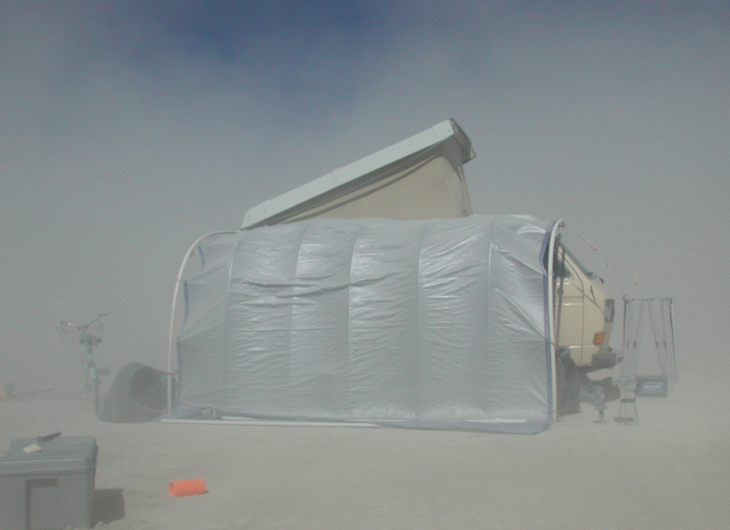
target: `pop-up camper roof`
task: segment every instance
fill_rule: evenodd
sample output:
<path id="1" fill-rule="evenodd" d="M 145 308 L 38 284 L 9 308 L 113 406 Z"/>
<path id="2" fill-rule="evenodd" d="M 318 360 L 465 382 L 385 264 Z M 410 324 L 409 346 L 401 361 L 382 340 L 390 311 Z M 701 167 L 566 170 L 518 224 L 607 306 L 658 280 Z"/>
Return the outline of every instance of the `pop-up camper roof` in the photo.
<path id="1" fill-rule="evenodd" d="M 465 217 L 472 213 L 470 200 L 464 177 L 463 164 L 476 157 L 470 140 L 454 120 L 448 119 L 422 132 L 272 199 L 255 206 L 246 212 L 241 226 L 241 230 L 267 225 L 273 225 L 319 217 L 346 218 L 379 217 L 400 220 Z"/>

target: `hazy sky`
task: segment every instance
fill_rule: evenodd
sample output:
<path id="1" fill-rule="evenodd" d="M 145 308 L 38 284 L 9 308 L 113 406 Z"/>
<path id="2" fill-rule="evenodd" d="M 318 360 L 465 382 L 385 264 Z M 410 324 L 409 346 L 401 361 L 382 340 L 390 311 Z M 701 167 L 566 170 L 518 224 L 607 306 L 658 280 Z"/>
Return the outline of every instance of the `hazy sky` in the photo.
<path id="1" fill-rule="evenodd" d="M 74 349 L 58 337 L 59 320 L 83 321 L 109 311 L 98 363 L 114 370 L 133 360 L 156 365 L 165 350 L 174 279 L 185 250 L 198 236 L 216 229 L 236 229 L 249 207 L 450 118 L 456 119 L 472 141 L 478 157 L 464 167 L 475 213 L 527 213 L 548 220 L 562 217 L 569 225 L 575 251 L 604 277 L 615 295 L 651 293 L 674 298 L 680 368 L 728 350 L 724 334 L 730 322 L 730 208 L 730 8 L 726 2 L 506 2 L 384 2 L 24 1 L 0 0 L 0 327 L 0 385 L 11 382 L 23 390 L 78 385 L 81 380 Z M 610 261 L 590 249 L 578 236 L 589 239 Z M 639 287 L 617 269 L 639 277 Z"/>

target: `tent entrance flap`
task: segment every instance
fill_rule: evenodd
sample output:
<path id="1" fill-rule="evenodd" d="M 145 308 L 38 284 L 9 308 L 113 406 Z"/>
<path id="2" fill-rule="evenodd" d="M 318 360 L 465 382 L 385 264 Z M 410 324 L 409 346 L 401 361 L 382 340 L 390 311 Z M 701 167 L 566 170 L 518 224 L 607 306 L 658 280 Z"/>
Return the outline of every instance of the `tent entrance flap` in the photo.
<path id="1" fill-rule="evenodd" d="M 186 280 L 186 319 L 179 337 L 180 379 L 178 402 L 184 409 L 216 409 L 227 415 L 318 422 L 362 422 L 413 428 L 511 432 L 540 432 L 553 420 L 553 366 L 550 357 L 549 290 L 541 254 L 552 225 L 526 216 L 473 216 L 464 218 L 399 221 L 380 219 L 316 219 L 222 235 L 205 244 L 206 265 L 201 272 Z"/>

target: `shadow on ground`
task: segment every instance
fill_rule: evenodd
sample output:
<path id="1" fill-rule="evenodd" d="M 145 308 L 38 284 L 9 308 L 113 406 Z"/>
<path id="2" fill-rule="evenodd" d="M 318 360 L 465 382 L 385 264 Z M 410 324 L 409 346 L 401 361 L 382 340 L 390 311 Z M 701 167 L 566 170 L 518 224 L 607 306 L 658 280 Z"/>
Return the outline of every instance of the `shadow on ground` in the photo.
<path id="1" fill-rule="evenodd" d="M 94 491 L 93 524 L 95 525 L 100 522 L 105 524 L 125 518 L 124 497 L 123 499 L 122 489 L 104 489 Z"/>

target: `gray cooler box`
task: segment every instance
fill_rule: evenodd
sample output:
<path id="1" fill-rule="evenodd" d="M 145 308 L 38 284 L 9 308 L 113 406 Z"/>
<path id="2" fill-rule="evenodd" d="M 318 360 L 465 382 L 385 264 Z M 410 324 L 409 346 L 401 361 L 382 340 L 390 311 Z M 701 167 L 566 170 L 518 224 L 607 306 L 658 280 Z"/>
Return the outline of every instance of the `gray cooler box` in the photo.
<path id="1" fill-rule="evenodd" d="M 36 438 L 20 438 L 13 441 L 8 452 L 0 461 L 0 530 L 47 530 L 64 529 L 68 527 L 87 528 L 92 527 L 94 483 L 98 449 L 95 438 L 91 436 L 62 436 L 46 442 L 37 443 L 42 448 L 40 452 L 25 453 L 24 448 L 36 443 Z"/>
<path id="2" fill-rule="evenodd" d="M 638 396 L 659 397 L 666 397 L 667 395 L 668 383 L 666 377 L 660 376 L 638 375 L 636 377 L 637 384 L 636 393 Z"/>

